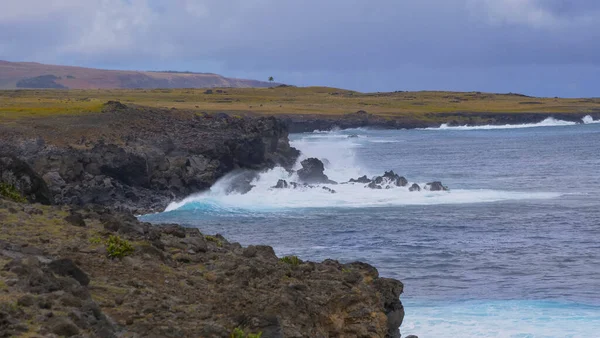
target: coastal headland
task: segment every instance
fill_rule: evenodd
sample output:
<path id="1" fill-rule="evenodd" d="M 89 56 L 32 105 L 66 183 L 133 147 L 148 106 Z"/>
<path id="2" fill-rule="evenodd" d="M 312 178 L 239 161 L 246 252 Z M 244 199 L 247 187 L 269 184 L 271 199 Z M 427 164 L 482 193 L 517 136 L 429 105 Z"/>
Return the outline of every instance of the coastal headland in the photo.
<path id="1" fill-rule="evenodd" d="M 404 287 L 400 281 L 380 277 L 375 267 L 360 262 L 344 264 L 329 259 L 321 263 L 306 262 L 295 256 L 277 257 L 270 246 L 243 247 L 220 236 L 174 225 L 154 225 L 139 221 L 134 215 L 160 211 L 170 202 L 207 189 L 225 174 L 240 170 L 260 171 L 279 165 L 291 169 L 300 153 L 289 144 L 288 133 L 338 127 L 410 128 L 435 127 L 443 123 L 462 125 L 537 123 L 549 117 L 578 122 L 585 116 L 600 118 L 600 99 L 567 99 L 535 98 L 514 94 L 428 92 L 362 93 L 330 88 L 300 88 L 285 86 L 259 89 L 71 90 L 0 90 L 0 336 L 179 337 L 365 337 L 398 337 L 405 311 L 399 299 Z M 249 183 L 242 174 L 240 185 Z"/>

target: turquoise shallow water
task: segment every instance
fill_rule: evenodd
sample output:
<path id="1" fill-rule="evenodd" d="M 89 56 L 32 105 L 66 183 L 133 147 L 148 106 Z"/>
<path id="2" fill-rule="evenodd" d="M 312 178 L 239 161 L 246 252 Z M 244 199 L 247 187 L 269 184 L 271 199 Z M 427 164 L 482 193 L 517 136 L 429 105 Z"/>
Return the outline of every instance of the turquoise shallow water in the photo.
<path id="1" fill-rule="evenodd" d="M 263 174 L 248 195 L 228 195 L 223 192 L 229 178 L 222 179 L 208 192 L 171 205 L 168 212 L 142 217 L 151 222 L 175 222 L 198 227 L 205 233 L 220 233 L 243 244 L 270 244 L 281 255 L 294 254 L 309 260 L 332 258 L 344 261 L 362 260 L 375 265 L 383 276 L 398 278 L 406 284 L 403 299 L 407 312 L 402 335 L 416 334 L 422 337 L 600 337 L 600 263 L 600 124 L 568 125 L 548 123 L 534 128 L 411 130 L 388 131 L 356 130 L 292 135 L 293 144 L 306 155 L 326 159 L 326 172 L 333 180 L 344 181 L 362 174 L 375 175 L 391 168 L 413 182 L 422 183 L 435 179 L 449 186 L 452 191 L 410 193 L 402 188 L 380 191 L 366 189 L 361 185 L 338 185 L 333 196 L 320 189 L 277 191 L 269 189 L 280 178 L 295 179 L 279 168 Z"/>

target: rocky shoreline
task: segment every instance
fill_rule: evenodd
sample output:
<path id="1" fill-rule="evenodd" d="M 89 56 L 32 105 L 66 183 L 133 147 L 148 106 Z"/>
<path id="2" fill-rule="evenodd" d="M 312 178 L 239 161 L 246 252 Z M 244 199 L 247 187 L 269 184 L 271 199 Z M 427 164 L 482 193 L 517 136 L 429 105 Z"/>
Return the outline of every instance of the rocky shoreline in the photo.
<path id="1" fill-rule="evenodd" d="M 398 337 L 405 311 L 399 299 L 404 287 L 400 281 L 379 277 L 376 268 L 360 262 L 344 264 L 329 259 L 321 263 L 305 262 L 294 256 L 278 258 L 270 246 L 250 246 L 245 248 L 222 237 L 175 225 L 153 225 L 139 221 L 133 214 L 162 210 L 168 202 L 208 188 L 223 175 L 242 169 L 261 170 L 278 165 L 290 168 L 300 153 L 289 145 L 287 125 L 275 118 L 239 118 L 221 114 L 209 115 L 183 111 L 127 106 L 117 102 L 108 102 L 101 113 L 96 114 L 41 118 L 0 125 L 0 336 L 95 337 Z"/>
<path id="2" fill-rule="evenodd" d="M 16 125 L 0 125 L 0 155 L 15 157 L 26 162 L 47 183 L 53 203 L 75 205 L 99 204 L 139 214 L 161 211 L 172 201 L 209 188 L 220 178 L 226 174 L 239 169 L 262 170 L 278 165 L 291 167 L 300 153 L 289 145 L 287 127 L 276 118 L 237 118 L 223 114 L 209 115 L 183 111 L 126 106 L 118 102 L 108 102 L 100 114 L 43 118 L 20 122 Z"/>
<path id="3" fill-rule="evenodd" d="M 348 129 L 355 128 L 398 129 L 436 128 L 444 123 L 450 126 L 464 126 L 527 124 L 539 123 L 548 118 L 578 123 L 582 123 L 582 118 L 589 116 L 596 120 L 600 118 L 600 112 L 570 113 L 507 113 L 485 112 L 465 112 L 431 113 L 425 114 L 423 118 L 416 118 L 409 115 L 404 116 L 386 117 L 373 114 L 361 110 L 354 113 L 350 113 L 340 116 L 329 116 L 295 115 L 282 118 L 291 133 L 312 132 L 316 130 Z"/>
<path id="4" fill-rule="evenodd" d="M 195 229 L 185 228 L 175 225 L 154 225 L 140 222 L 129 214 L 116 212 L 107 208 L 91 205 L 82 208 L 20 204 L 0 199 L 0 336 L 87 337 L 260 337 L 325 337 L 399 337 L 398 329 L 404 317 L 404 309 L 399 299 L 404 287 L 400 281 L 380 277 L 374 267 L 360 262 L 344 264 L 329 259 L 321 263 L 305 262 L 295 257 L 278 258 L 270 246 L 250 246 L 245 248 L 218 235 L 208 236 Z"/>

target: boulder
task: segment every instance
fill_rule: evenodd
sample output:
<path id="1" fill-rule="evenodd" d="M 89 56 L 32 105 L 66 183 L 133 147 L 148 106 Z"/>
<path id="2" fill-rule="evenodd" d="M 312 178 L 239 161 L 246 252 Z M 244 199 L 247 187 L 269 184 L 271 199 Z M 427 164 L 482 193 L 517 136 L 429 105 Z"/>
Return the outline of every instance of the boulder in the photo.
<path id="1" fill-rule="evenodd" d="M 6 155 L 0 155 L 0 183 L 2 183 L 13 187 L 24 197 L 29 201 L 33 203 L 39 203 L 49 205 L 53 203 L 53 197 L 44 179 L 39 175 L 25 162 L 12 155 L 4 154 Z"/>
<path id="2" fill-rule="evenodd" d="M 333 194 L 337 193 L 336 192 L 336 191 L 328 187 L 322 187 L 322 189 Z"/>
<path id="3" fill-rule="evenodd" d="M 383 189 L 381 185 L 378 184 L 374 181 L 373 181 L 369 183 L 367 187 L 373 189 Z"/>
<path id="4" fill-rule="evenodd" d="M 444 186 L 440 181 L 435 181 L 426 184 L 425 189 L 431 191 L 447 191 L 449 190 L 448 187 Z"/>
<path id="5" fill-rule="evenodd" d="M 387 179 L 393 184 L 400 187 L 407 186 L 408 182 L 404 177 L 397 175 L 394 171 L 384 172 L 383 178 Z"/>
<path id="6" fill-rule="evenodd" d="M 72 211 L 69 215 L 65 217 L 65 221 L 75 226 L 81 227 L 85 227 L 86 225 L 84 218 L 81 214 L 77 212 Z"/>
<path id="7" fill-rule="evenodd" d="M 416 183 L 414 183 L 414 185 L 413 183 L 409 189 L 409 191 L 413 192 L 414 191 L 421 191 L 421 190 L 420 186 Z"/>
<path id="8" fill-rule="evenodd" d="M 389 189 L 394 186 L 401 187 L 408 185 L 408 181 L 403 177 L 398 175 L 392 171 L 386 171 L 383 176 L 377 176 L 369 183 L 368 187 L 372 189 Z M 353 182 L 357 182 L 359 180 L 363 182 L 366 182 L 366 175 Z"/>
<path id="9" fill-rule="evenodd" d="M 289 187 L 288 182 L 286 180 L 280 179 L 275 186 L 274 186 L 271 188 L 278 189 L 284 189 Z"/>
<path id="10" fill-rule="evenodd" d="M 367 178 L 367 176 L 365 175 L 356 179 L 350 179 L 349 182 L 352 183 L 360 183 L 367 184 L 371 182 L 371 179 Z"/>
<path id="11" fill-rule="evenodd" d="M 90 280 L 87 274 L 80 269 L 71 259 L 59 259 L 51 262 L 48 266 L 51 271 L 59 275 L 63 276 L 67 276 L 72 278 L 76 280 L 80 285 L 85 286 L 89 285 Z"/>
<path id="12" fill-rule="evenodd" d="M 303 183 L 314 184 L 336 184 L 338 183 L 331 180 L 324 173 L 324 165 L 322 161 L 316 158 L 309 158 L 301 161 L 302 169 L 298 170 L 297 173 L 300 179 Z"/>
<path id="13" fill-rule="evenodd" d="M 230 185 L 227 187 L 226 192 L 227 194 L 234 193 L 246 194 L 256 186 L 251 184 L 254 179 L 258 176 L 258 173 L 251 171 L 242 171 L 240 172 L 233 173 L 231 178 Z"/>

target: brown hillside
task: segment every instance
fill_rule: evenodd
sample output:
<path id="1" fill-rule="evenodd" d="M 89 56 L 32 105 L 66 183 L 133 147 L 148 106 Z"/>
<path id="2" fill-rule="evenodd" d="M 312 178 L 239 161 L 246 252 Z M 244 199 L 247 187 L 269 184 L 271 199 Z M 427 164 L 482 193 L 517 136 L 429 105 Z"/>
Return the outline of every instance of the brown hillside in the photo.
<path id="1" fill-rule="evenodd" d="M 256 87 L 269 87 L 269 82 L 224 77 L 216 74 L 206 73 L 185 73 L 107 70 L 89 68 L 66 66 L 50 65 L 28 62 L 9 62 L 0 60 L 0 89 L 31 88 L 59 88 L 82 89 L 107 89 L 130 88 L 195 88 L 218 87 L 237 87 L 241 88 Z"/>

